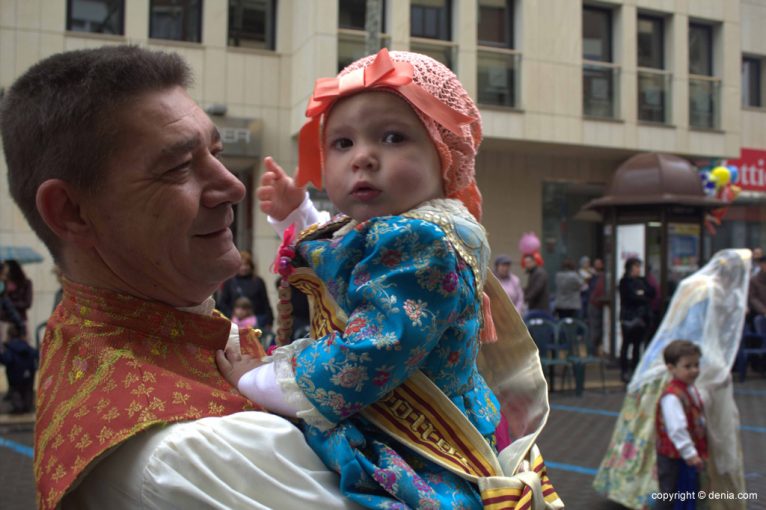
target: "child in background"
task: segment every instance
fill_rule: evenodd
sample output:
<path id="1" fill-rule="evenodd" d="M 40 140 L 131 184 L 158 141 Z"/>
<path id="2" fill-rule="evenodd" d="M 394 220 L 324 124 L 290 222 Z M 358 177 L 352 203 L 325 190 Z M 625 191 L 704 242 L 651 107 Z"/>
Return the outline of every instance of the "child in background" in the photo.
<path id="1" fill-rule="evenodd" d="M 253 310 L 252 304 L 249 298 L 243 296 L 235 299 L 232 315 L 232 322 L 237 325 L 240 329 L 245 328 L 255 328 L 258 326 L 258 322 Z"/>
<path id="2" fill-rule="evenodd" d="M 11 403 L 11 413 L 20 414 L 32 412 L 34 408 L 34 379 L 38 364 L 38 351 L 33 347 L 22 337 L 20 329 L 13 323 L 8 329 L 8 340 L 0 345 L 0 361 L 6 368 L 9 387 L 9 399 Z"/>
<path id="3" fill-rule="evenodd" d="M 657 450 L 657 468 L 659 489 L 664 495 L 684 493 L 696 495 L 699 488 L 699 472 L 704 468 L 704 461 L 707 457 L 707 445 L 704 412 L 702 400 L 694 384 L 700 372 L 699 364 L 702 351 L 696 344 L 688 340 L 673 340 L 663 351 L 664 360 L 672 378 L 663 392 L 658 404 L 656 416 Z M 696 508 L 694 497 L 681 502 L 674 499 L 662 499 L 657 508 L 678 508 L 691 509 Z"/>
<path id="4" fill-rule="evenodd" d="M 492 335 L 488 300 L 483 299 L 489 251 L 484 229 L 479 223 L 482 202 L 475 180 L 474 162 L 481 135 L 478 110 L 453 73 L 432 58 L 408 52 L 386 52 L 361 59 L 343 70 L 337 79 L 318 80 L 306 114 L 310 119 L 301 131 L 299 171 L 294 183 L 269 157 L 257 194 L 263 210 L 284 227 L 296 222 L 300 230 L 319 219 L 302 186 L 309 180 L 318 188 L 324 182 L 331 202 L 346 216 L 306 231 L 292 244 L 290 229 L 285 232 L 279 267 L 284 277 L 296 266 L 308 266 L 325 285 L 344 319 L 342 327 L 314 340 L 304 339 L 279 348 L 265 362 L 219 353 L 217 360 L 224 376 L 248 398 L 274 412 L 303 419 L 307 442 L 339 476 L 344 495 L 367 508 L 483 508 L 478 487 L 398 443 L 362 414 L 421 370 L 452 403 L 487 445 L 493 444 L 500 415 L 498 401 L 476 368 L 480 333 Z"/>

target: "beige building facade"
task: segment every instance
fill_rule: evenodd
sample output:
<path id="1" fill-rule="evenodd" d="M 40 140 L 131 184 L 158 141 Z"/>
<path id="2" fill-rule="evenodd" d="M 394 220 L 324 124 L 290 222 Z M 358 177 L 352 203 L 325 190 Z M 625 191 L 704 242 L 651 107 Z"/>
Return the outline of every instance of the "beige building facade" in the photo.
<path id="1" fill-rule="evenodd" d="M 477 163 L 478 182 L 484 196 L 484 218 L 494 253 L 508 253 L 518 262 L 518 240 L 524 232 L 534 231 L 541 237 L 546 265 L 553 272 L 564 257 L 599 256 L 603 248 L 601 225 L 577 214 L 583 203 L 602 194 L 613 172 L 628 156 L 647 151 L 667 152 L 695 160 L 738 160 L 743 148 L 766 152 L 766 111 L 764 99 L 766 0 L 386 0 L 382 2 L 382 42 L 391 49 L 426 52 L 450 64 L 481 109 L 485 137 Z M 250 198 L 238 206 L 235 233 L 240 247 L 254 251 L 261 275 L 270 282 L 269 267 L 279 241 L 251 198 L 267 154 L 289 169 L 297 164 L 296 136 L 303 122 L 303 112 L 315 78 L 334 75 L 342 64 L 364 54 L 364 1 L 322 0 L 126 0 L 122 1 L 30 0 L 0 0 L 0 88 L 7 89 L 19 75 L 40 59 L 60 51 L 126 43 L 182 53 L 197 77 L 190 94 L 209 112 L 223 134 L 227 164 L 247 184 Z M 36 291 L 30 322 L 34 326 L 48 318 L 57 284 L 51 273 L 52 261 L 9 197 L 4 159 L 0 164 L 0 245 L 27 245 L 46 255 L 43 263 L 24 265 Z M 758 226 L 765 215 L 761 191 L 754 190 L 743 206 L 751 222 L 728 243 L 766 242 Z M 108 20 L 112 33 L 98 33 Z M 251 31 L 245 26 L 248 19 L 257 21 Z M 259 15 L 249 19 L 240 8 Z"/>

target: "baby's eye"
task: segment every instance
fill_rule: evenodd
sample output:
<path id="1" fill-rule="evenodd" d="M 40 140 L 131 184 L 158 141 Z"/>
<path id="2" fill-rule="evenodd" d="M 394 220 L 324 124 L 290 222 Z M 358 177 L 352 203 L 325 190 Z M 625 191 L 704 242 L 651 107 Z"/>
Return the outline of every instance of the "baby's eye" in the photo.
<path id="1" fill-rule="evenodd" d="M 331 147 L 335 149 L 343 149 L 351 147 L 353 144 L 351 140 L 347 138 L 339 138 L 331 142 Z"/>
<path id="2" fill-rule="evenodd" d="M 403 142 L 405 139 L 404 135 L 398 132 L 386 132 L 383 137 L 383 142 L 386 143 L 395 144 Z"/>

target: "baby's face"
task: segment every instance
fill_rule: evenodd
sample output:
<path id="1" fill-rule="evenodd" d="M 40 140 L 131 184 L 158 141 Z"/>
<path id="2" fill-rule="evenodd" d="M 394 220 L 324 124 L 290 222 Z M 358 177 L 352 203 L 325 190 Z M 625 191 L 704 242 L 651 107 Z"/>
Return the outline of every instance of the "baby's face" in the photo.
<path id="1" fill-rule="evenodd" d="M 358 221 L 365 221 L 373 217 L 399 214 L 411 209 L 425 201 L 444 196 L 439 155 L 426 129 L 409 104 L 397 95 L 387 92 L 364 92 L 341 100 L 333 106 L 325 124 L 323 145 L 324 155 L 324 182 L 329 198 L 340 211 Z"/>

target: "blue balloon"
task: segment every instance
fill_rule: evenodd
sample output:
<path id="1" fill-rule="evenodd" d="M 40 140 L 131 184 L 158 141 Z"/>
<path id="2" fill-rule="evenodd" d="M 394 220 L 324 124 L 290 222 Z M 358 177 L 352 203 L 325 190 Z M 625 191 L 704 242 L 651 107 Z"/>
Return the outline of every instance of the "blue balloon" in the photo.
<path id="1" fill-rule="evenodd" d="M 730 182 L 735 184 L 738 180 L 738 169 L 737 167 L 733 165 L 729 165 L 728 168 L 730 172 Z"/>

